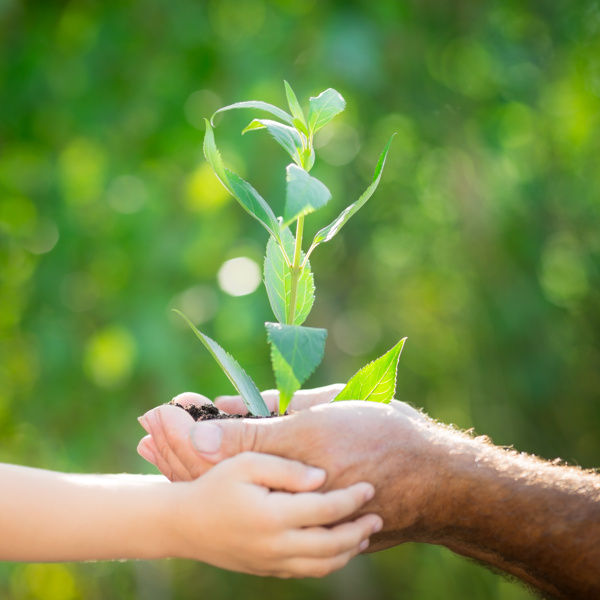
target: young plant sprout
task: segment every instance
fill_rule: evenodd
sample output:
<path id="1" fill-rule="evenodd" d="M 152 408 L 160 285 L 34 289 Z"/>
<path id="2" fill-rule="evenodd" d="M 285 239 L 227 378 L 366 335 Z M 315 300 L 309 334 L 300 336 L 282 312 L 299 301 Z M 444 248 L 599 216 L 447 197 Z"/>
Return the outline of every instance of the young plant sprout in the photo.
<path id="1" fill-rule="evenodd" d="M 203 153 L 219 180 L 241 206 L 269 232 L 264 265 L 264 280 L 270 304 L 277 322 L 266 322 L 267 339 L 270 345 L 272 366 L 280 396 L 279 413 L 284 414 L 293 395 L 313 372 L 323 358 L 327 330 L 320 328 L 302 326 L 310 312 L 315 298 L 315 287 L 309 259 L 316 247 L 331 240 L 372 195 L 379 183 L 393 135 L 381 154 L 371 183 L 359 199 L 344 209 L 334 221 L 317 232 L 306 252 L 302 250 L 305 217 L 326 205 L 331 199 L 331 193 L 323 183 L 308 173 L 315 163 L 314 134 L 345 109 L 345 100 L 336 90 L 329 89 L 309 99 L 308 116 L 304 113 L 290 85 L 284 81 L 289 113 L 273 105 L 260 101 L 239 102 L 219 109 L 206 124 Z M 292 161 L 286 168 L 286 197 L 283 217 L 277 218 L 270 206 L 251 185 L 225 166 L 215 143 L 213 120 L 215 115 L 233 109 L 254 109 L 268 113 L 278 120 L 255 118 L 241 133 L 266 129 L 291 157 Z M 356 373 L 334 400 L 367 400 L 388 403 L 394 395 L 398 362 L 406 337 L 388 352 Z M 250 413 L 257 416 L 269 416 L 269 411 L 253 381 L 232 357 L 213 340 L 196 329 L 187 317 L 178 311 L 222 368 L 242 398 Z M 295 236 L 290 229 L 294 225 Z"/>

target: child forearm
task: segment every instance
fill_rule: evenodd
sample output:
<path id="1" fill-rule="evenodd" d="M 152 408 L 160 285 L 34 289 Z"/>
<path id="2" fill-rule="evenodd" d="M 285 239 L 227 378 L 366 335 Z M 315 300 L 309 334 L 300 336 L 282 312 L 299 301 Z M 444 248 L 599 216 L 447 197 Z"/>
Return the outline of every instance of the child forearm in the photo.
<path id="1" fill-rule="evenodd" d="M 165 555 L 167 544 L 165 536 L 170 484 L 161 476 L 121 475 L 82 475 L 61 473 L 0 463 L 0 560 L 46 562 L 140 558 L 159 558 Z"/>

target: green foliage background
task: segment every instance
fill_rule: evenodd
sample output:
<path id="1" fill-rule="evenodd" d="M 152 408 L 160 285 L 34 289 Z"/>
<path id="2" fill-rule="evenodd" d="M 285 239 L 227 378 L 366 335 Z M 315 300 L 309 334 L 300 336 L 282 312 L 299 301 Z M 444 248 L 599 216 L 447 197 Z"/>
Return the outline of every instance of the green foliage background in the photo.
<path id="1" fill-rule="evenodd" d="M 496 443 L 590 467 L 600 466 L 600 57 L 600 3 L 596 0 L 542 2 L 267 0 L 0 1 L 0 460 L 49 468 L 93 472 L 151 472 L 134 450 L 142 434 L 135 417 L 180 392 L 229 393 L 230 385 L 190 331 L 170 313 L 171 306 L 194 306 L 196 321 L 236 357 L 262 388 L 273 387 L 263 323 L 271 314 L 264 289 L 236 298 L 218 289 L 216 275 L 224 261 L 242 255 L 260 263 L 267 236 L 219 187 L 202 157 L 203 119 L 221 105 L 249 98 L 284 104 L 284 77 L 302 99 L 333 86 L 348 100 L 348 109 L 321 141 L 315 172 L 334 193 L 329 207 L 307 219 L 308 237 L 357 197 L 369 182 L 377 157 L 392 132 L 398 131 L 378 193 L 336 239 L 313 254 L 318 299 L 307 325 L 330 329 L 324 363 L 308 383 L 314 385 L 346 380 L 362 365 L 385 352 L 404 335 L 409 337 L 400 365 L 397 396 L 446 421 L 490 435 Z M 247 577 L 188 562 L 0 566 L 0 598 L 35 599 L 119 598 L 442 599 L 478 598 L 512 600 L 531 597 L 528 592 L 440 548 L 408 545 L 354 561 L 346 569 L 323 580 L 293 582 Z M 230 114 L 215 131 L 225 158 L 281 211 L 285 155 L 263 132 L 238 136 L 252 115 Z"/>

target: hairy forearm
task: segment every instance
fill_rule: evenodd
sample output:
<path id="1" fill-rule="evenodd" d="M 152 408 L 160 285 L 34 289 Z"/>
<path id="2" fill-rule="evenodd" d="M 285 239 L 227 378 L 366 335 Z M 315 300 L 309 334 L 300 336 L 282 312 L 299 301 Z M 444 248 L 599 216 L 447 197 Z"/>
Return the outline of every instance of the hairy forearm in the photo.
<path id="1" fill-rule="evenodd" d="M 0 464 L 0 560 L 47 562 L 135 558 L 161 558 L 164 554 L 164 519 L 169 483 L 161 477 L 129 475 L 83 475 L 67 474 L 10 465 Z"/>
<path id="2" fill-rule="evenodd" d="M 460 449 L 452 454 L 451 468 L 437 503 L 441 517 L 432 541 L 446 546 L 456 552 L 499 568 L 557 598 L 595 599 L 600 597 L 600 479 L 597 475 L 573 468 L 556 466 L 529 456 L 521 455 L 474 440 L 460 443 Z"/>

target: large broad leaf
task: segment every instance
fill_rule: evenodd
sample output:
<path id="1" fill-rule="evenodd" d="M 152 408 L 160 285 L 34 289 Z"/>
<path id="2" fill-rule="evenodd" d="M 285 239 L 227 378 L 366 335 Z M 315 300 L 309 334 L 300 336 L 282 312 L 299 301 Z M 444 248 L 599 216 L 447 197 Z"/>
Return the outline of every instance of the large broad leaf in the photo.
<path id="1" fill-rule="evenodd" d="M 318 96 L 309 98 L 309 106 L 308 125 L 311 133 L 314 133 L 331 121 L 334 117 L 345 109 L 346 103 L 344 99 L 336 90 L 329 88 Z"/>
<path id="2" fill-rule="evenodd" d="M 265 111 L 275 116 L 291 126 L 293 122 L 292 116 L 283 110 L 275 106 L 265 102 L 259 101 L 245 101 L 232 104 L 217 110 L 211 118 L 211 124 L 212 124 L 215 116 L 222 112 L 234 109 L 242 109 L 251 108 Z"/>
<path id="3" fill-rule="evenodd" d="M 351 400 L 366 400 L 383 403 L 388 403 L 394 398 L 398 363 L 406 338 L 404 338 L 384 355 L 366 366 L 354 375 L 340 393 L 332 401 Z"/>
<path id="4" fill-rule="evenodd" d="M 258 389 L 252 380 L 240 366 L 235 359 L 213 340 L 199 331 L 187 317 L 179 311 L 175 310 L 187 323 L 214 358 L 221 367 L 241 397 L 245 405 L 251 413 L 256 416 L 269 416 L 270 413 Z"/>
<path id="5" fill-rule="evenodd" d="M 268 340 L 271 345 L 271 357 L 278 389 L 280 393 L 280 412 L 284 413 L 293 395 L 313 372 L 323 358 L 326 337 L 327 333 L 326 329 L 321 329 L 279 324 L 280 323 L 266 323 Z"/>
<path id="6" fill-rule="evenodd" d="M 265 285 L 272 309 L 277 320 L 284 325 L 287 321 L 291 288 L 291 275 L 290 266 L 294 252 L 295 239 L 289 228 L 284 228 L 281 237 L 286 256 L 275 239 L 270 238 L 267 245 L 264 267 Z M 297 291 L 297 297 L 293 325 L 301 325 L 309 314 L 314 302 L 314 277 L 310 269 L 310 264 L 307 260 L 298 282 Z"/>
<path id="7" fill-rule="evenodd" d="M 299 216 L 308 214 L 324 206 L 331 198 L 331 194 L 327 187 L 317 179 L 311 176 L 303 169 L 293 164 L 289 164 L 286 170 L 286 200 L 284 214 L 284 227 L 288 225 L 292 222 Z"/>
<path id="8" fill-rule="evenodd" d="M 206 120 L 206 131 L 204 141 L 204 155 L 218 178 L 224 186 L 249 214 L 259 221 L 275 239 L 280 239 L 280 225 L 274 213 L 268 204 L 252 186 L 230 170 L 224 166 L 220 153 L 217 148 L 214 137 L 214 132 L 209 122 Z"/>
<path id="9" fill-rule="evenodd" d="M 314 249 L 321 243 L 327 242 L 333 238 L 353 215 L 368 201 L 375 191 L 381 178 L 386 159 L 394 134 L 391 137 L 380 157 L 377 164 L 372 182 L 364 193 L 360 197 L 357 201 L 350 205 L 330 224 L 316 233 L 308 253 L 309 256 Z"/>
<path id="10" fill-rule="evenodd" d="M 244 129 L 242 133 L 249 131 L 266 128 L 271 135 L 288 153 L 291 157 L 298 165 L 302 164 L 301 156 L 303 152 L 303 144 L 299 133 L 295 127 L 291 127 L 268 119 L 255 119 Z"/>

